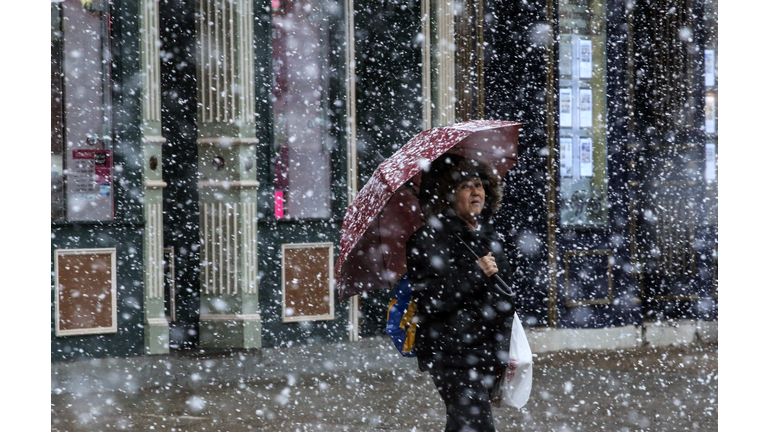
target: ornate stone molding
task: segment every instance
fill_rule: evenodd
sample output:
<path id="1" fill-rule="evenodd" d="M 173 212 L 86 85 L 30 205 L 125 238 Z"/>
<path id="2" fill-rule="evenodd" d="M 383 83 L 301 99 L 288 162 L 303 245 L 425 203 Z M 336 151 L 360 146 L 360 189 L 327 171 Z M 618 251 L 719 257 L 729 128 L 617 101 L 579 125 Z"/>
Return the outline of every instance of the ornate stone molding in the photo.
<path id="1" fill-rule="evenodd" d="M 145 123 L 150 122 L 160 123 L 161 119 L 160 74 L 159 39 L 159 23 L 158 0 L 142 0 L 140 4 L 140 35 L 142 90 L 142 119 Z"/>
<path id="2" fill-rule="evenodd" d="M 255 203 L 203 203 L 201 207 L 201 240 L 203 247 L 201 259 L 201 284 L 205 294 L 222 295 L 232 295 L 242 292 L 252 294 L 257 292 L 257 234 L 256 225 L 257 211 Z"/>
<path id="3" fill-rule="evenodd" d="M 260 313 L 254 314 L 200 314 L 200 321 L 260 321 Z"/>
<path id="4" fill-rule="evenodd" d="M 166 143 L 167 139 L 164 137 L 160 135 L 145 135 L 143 136 L 142 137 L 142 143 L 145 144 L 158 144 L 162 145 L 162 144 Z"/>
<path id="5" fill-rule="evenodd" d="M 162 179 L 162 145 L 167 141 L 161 134 L 161 95 L 159 41 L 159 0 L 139 0 L 139 48 L 140 52 L 142 156 L 144 160 L 142 174 L 144 186 L 144 212 L 145 225 L 143 237 L 144 249 L 143 253 L 144 279 L 144 314 L 147 325 L 145 329 L 145 352 L 149 354 L 160 354 L 167 353 L 169 349 L 168 323 L 165 317 L 164 298 L 164 284 L 165 280 L 164 263 L 163 215 L 162 189 L 168 185 Z"/>
<path id="6" fill-rule="evenodd" d="M 229 147 L 234 146 L 244 146 L 255 145 L 259 143 L 259 139 L 254 137 L 233 137 L 223 136 L 221 137 L 215 137 L 199 138 L 197 141 L 197 146 Z"/>
<path id="7" fill-rule="evenodd" d="M 165 318 L 147 318 L 146 321 L 147 324 L 155 326 L 168 326 L 168 320 Z"/>
<path id="8" fill-rule="evenodd" d="M 258 311 L 257 256 L 257 211 L 256 206 L 259 183 L 255 174 L 256 146 L 260 141 L 256 138 L 253 29 L 254 21 L 253 2 L 244 0 L 198 0 L 196 4 L 197 30 L 198 141 L 198 168 L 203 177 L 197 184 L 200 200 L 201 317 L 200 321 L 209 321 L 200 327 L 201 347 L 256 347 L 261 345 L 260 315 L 243 313 Z M 237 321 L 242 331 L 240 339 L 230 339 L 222 334 L 224 326 L 231 325 L 220 321 Z M 221 315 L 210 315 L 209 310 L 220 311 Z M 211 306 L 226 304 L 226 310 Z"/>
<path id="9" fill-rule="evenodd" d="M 252 45 L 253 31 L 253 17 L 252 2 L 239 0 L 226 1 L 220 0 L 199 0 L 197 26 L 199 40 L 198 47 L 198 91 L 200 108 L 197 114 L 201 123 L 216 123 L 233 124 L 237 121 L 252 124 L 255 120 L 254 57 Z"/>
<path id="10" fill-rule="evenodd" d="M 229 189 L 256 188 L 260 187 L 260 182 L 253 180 L 229 181 L 212 181 L 202 180 L 198 182 L 198 189 L 216 188 Z"/>
<path id="11" fill-rule="evenodd" d="M 167 183 L 163 181 L 153 180 L 145 180 L 145 188 L 150 189 L 162 189 L 166 187 L 167 187 Z"/>
<path id="12" fill-rule="evenodd" d="M 145 296 L 148 298 L 162 298 L 164 277 L 163 266 L 163 242 L 162 203 L 145 204 L 145 218 L 146 222 L 145 227 Z"/>

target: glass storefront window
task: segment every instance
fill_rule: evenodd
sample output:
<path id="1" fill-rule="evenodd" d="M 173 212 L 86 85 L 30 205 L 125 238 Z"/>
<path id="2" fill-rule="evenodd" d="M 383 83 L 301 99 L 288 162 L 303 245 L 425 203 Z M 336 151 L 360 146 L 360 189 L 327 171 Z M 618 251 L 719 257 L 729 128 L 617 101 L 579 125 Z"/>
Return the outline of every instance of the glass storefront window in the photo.
<path id="1" fill-rule="evenodd" d="M 110 99 L 109 83 L 110 69 L 108 0 L 95 0 L 87 2 L 80 0 L 52 1 L 51 70 L 52 83 L 51 148 L 51 174 L 52 220 L 99 221 L 112 220 L 114 216 Z"/>
<path id="2" fill-rule="evenodd" d="M 705 31 L 704 68 L 705 100 L 704 125 L 706 139 L 705 148 L 705 196 L 704 200 L 705 212 L 705 219 L 707 223 L 713 225 L 717 225 L 717 209 L 718 199 L 717 195 L 718 185 L 717 165 L 718 151 L 718 127 L 717 123 L 718 93 L 718 72 L 717 68 L 718 52 L 718 0 L 706 0 L 704 6 L 704 25 Z"/>
<path id="3" fill-rule="evenodd" d="M 597 0 L 559 0 L 559 30 L 560 56 L 559 61 L 560 131 L 561 223 L 567 226 L 601 226 L 607 223 L 607 171 L 606 132 L 605 13 L 605 3 Z"/>
<path id="4" fill-rule="evenodd" d="M 335 142 L 331 135 L 328 116 L 329 108 L 329 75 L 328 71 L 329 41 L 328 13 L 325 8 L 326 3 L 319 0 L 276 0 L 272 2 L 273 64 L 274 156 L 275 218 L 328 218 L 331 214 L 331 195 L 330 182 L 331 176 L 330 151 Z"/>

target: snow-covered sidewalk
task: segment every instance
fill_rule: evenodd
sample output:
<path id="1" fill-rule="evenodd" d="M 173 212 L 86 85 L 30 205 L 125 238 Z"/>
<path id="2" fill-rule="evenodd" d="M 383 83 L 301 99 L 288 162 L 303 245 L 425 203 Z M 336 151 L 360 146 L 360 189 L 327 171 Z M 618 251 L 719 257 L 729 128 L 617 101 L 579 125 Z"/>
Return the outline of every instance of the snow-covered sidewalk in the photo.
<path id="1" fill-rule="evenodd" d="M 100 360 L 93 375 L 109 374 L 110 369 L 133 368 L 134 373 L 115 372 L 98 380 L 79 375 L 82 391 L 52 392 L 52 431 L 133 430 L 203 431 L 440 431 L 444 426 L 444 407 L 428 376 L 417 371 L 411 359 L 402 359 L 386 339 L 374 338 L 357 343 L 330 344 L 263 350 L 260 355 L 250 352 L 239 352 Z M 717 430 L 718 353 L 716 344 L 693 344 L 675 347 L 651 347 L 609 351 L 564 351 L 538 354 L 535 358 L 534 387 L 530 400 L 523 410 L 501 407 L 494 412 L 498 431 L 639 431 Z M 123 376 L 134 384 L 108 383 Z M 154 379 L 153 386 L 138 385 L 137 380 Z"/>

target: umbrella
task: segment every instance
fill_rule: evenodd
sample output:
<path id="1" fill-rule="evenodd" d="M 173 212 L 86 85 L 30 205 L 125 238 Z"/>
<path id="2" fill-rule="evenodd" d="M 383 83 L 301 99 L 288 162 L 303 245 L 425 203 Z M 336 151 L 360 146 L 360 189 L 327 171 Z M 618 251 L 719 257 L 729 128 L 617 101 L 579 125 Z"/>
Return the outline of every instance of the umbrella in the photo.
<path id="1" fill-rule="evenodd" d="M 424 222 L 418 198 L 422 171 L 428 168 L 433 161 L 445 153 L 453 154 L 485 162 L 492 166 L 501 178 L 517 161 L 517 140 L 521 123 L 517 122 L 488 120 L 475 120 L 427 130 L 415 136 L 392 156 L 380 164 L 371 177 L 347 209 L 343 222 L 341 234 L 341 251 L 335 266 L 335 275 L 340 301 L 367 291 L 393 287 L 406 271 L 405 242 Z"/>

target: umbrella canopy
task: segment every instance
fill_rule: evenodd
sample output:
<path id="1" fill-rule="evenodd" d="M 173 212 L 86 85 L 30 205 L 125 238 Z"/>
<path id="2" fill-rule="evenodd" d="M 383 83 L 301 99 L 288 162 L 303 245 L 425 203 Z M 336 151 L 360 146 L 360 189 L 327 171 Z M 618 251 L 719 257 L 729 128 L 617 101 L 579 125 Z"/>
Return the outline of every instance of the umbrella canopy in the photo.
<path id="1" fill-rule="evenodd" d="M 393 287 L 406 271 L 405 244 L 408 239 L 424 222 L 418 198 L 422 171 L 443 154 L 449 153 L 484 162 L 492 166 L 501 178 L 517 161 L 517 140 L 521 123 L 508 121 L 476 120 L 428 130 L 415 136 L 392 156 L 382 162 L 348 208 L 343 223 L 341 234 L 341 252 L 335 266 L 335 275 L 340 301 L 367 291 Z"/>

